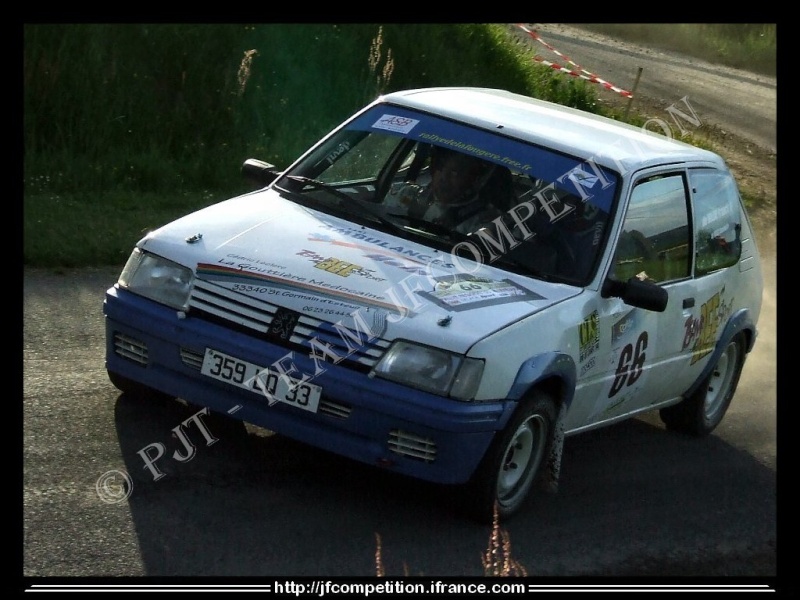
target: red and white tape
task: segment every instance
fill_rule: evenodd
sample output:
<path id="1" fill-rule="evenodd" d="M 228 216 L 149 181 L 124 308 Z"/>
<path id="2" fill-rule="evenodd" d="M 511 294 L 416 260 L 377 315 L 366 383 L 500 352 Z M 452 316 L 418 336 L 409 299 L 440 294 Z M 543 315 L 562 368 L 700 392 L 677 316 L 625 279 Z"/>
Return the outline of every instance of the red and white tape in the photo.
<path id="1" fill-rule="evenodd" d="M 575 69 L 570 69 L 553 62 L 547 61 L 538 56 L 534 56 L 534 60 L 561 72 L 598 84 L 627 98 L 632 98 L 633 94 L 631 92 L 618 87 L 602 79 L 596 75 L 584 69 L 579 65 L 571 60 L 540 38 L 537 32 L 528 28 L 522 24 L 516 25 L 523 31 L 527 33 L 535 40 L 543 45 L 555 54 L 563 58 L 567 64 L 572 65 Z"/>

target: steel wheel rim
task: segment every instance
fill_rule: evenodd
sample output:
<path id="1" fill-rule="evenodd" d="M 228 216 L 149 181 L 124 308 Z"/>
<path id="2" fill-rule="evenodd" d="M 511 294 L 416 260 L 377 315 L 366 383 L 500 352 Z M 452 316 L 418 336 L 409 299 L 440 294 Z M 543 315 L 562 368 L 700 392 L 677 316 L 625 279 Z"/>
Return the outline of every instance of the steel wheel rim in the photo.
<path id="1" fill-rule="evenodd" d="M 543 458 L 546 441 L 547 425 L 545 419 L 539 415 L 530 415 L 517 429 L 507 447 L 503 459 L 497 481 L 498 498 L 499 502 L 507 502 L 514 499 L 520 492 L 526 488 L 532 474 L 536 472 Z"/>
<path id="2" fill-rule="evenodd" d="M 708 421 L 712 421 L 724 406 L 733 376 L 735 365 L 737 364 L 739 349 L 735 342 L 731 342 L 723 353 L 712 371 L 707 387 L 704 402 L 704 416 Z"/>

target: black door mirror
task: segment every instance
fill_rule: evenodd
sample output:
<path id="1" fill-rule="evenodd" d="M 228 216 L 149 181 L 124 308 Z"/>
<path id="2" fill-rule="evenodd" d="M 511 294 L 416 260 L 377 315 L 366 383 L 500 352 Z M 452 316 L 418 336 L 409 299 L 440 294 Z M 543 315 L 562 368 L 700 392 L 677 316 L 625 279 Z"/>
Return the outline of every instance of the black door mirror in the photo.
<path id="1" fill-rule="evenodd" d="M 663 312 L 666 308 L 668 301 L 668 292 L 661 286 L 651 281 L 641 280 L 636 277 L 631 277 L 628 281 L 624 282 L 610 278 L 605 281 L 601 293 L 602 297 L 619 297 L 625 304 L 657 312 Z"/>
<path id="2" fill-rule="evenodd" d="M 270 184 L 277 178 L 280 173 L 275 170 L 275 165 L 254 158 L 250 158 L 243 163 L 242 170 L 242 176 L 247 180 L 255 184 L 259 187 L 263 187 Z"/>

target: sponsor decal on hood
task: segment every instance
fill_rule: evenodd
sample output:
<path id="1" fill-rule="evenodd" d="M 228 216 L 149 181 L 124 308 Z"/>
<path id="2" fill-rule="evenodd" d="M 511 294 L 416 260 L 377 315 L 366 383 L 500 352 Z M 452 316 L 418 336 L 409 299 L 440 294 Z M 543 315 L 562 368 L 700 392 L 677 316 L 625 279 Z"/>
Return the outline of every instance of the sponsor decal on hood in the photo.
<path id="1" fill-rule="evenodd" d="M 145 248 L 193 267 L 198 278 L 256 300 L 272 313 L 279 306 L 326 322 L 353 325 L 356 317 L 369 322 L 378 319 L 390 338 L 401 337 L 463 350 L 482 337 L 579 292 L 575 287 L 540 281 L 487 265 L 473 265 L 473 273 L 460 272 L 450 254 L 428 246 L 360 225 L 284 200 L 273 191 L 266 190 L 210 206 L 160 229 L 143 241 Z M 185 240 L 194 235 L 191 245 Z"/>

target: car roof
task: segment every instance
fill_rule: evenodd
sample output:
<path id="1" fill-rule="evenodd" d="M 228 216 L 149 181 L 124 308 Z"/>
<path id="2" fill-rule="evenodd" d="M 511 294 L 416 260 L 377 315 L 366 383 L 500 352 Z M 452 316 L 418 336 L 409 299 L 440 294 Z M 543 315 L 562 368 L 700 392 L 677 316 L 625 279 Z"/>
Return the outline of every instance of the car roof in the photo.
<path id="1" fill-rule="evenodd" d="M 376 100 L 436 114 L 536 144 L 548 147 L 613 169 L 623 173 L 650 166 L 694 161 L 707 162 L 721 168 L 727 168 L 719 155 L 651 131 L 580 110 L 498 89 L 470 87 L 439 87 L 400 91 L 387 94 Z M 666 113 L 663 120 L 652 123 L 653 127 L 668 127 Z"/>

